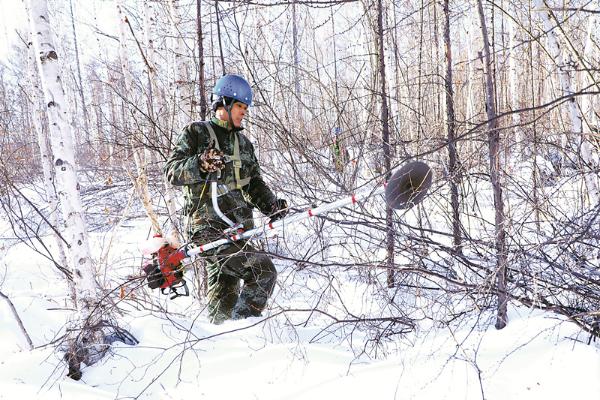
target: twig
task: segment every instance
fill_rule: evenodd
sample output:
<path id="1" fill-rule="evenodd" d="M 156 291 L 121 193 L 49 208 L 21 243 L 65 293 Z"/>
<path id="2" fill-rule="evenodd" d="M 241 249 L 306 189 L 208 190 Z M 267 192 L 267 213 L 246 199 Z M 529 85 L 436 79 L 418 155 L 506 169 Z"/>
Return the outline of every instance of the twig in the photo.
<path id="1" fill-rule="evenodd" d="M 125 16 L 125 20 L 136 43 L 144 62 L 149 70 L 150 71 L 154 71 L 154 69 L 150 64 L 147 59 L 145 55 L 141 45 L 139 41 L 135 35 L 135 33 L 132 26 L 131 25 L 127 16 Z"/>
<path id="2" fill-rule="evenodd" d="M 0 291 L 0 297 L 4 298 L 8 304 L 20 328 L 20 329 L 24 336 L 28 344 L 29 348 L 29 350 L 33 350 L 34 346 L 32 341 L 25 327 L 24 326 L 23 322 L 19 316 L 17 311 L 14 305 L 7 295 L 6 295 Z"/>

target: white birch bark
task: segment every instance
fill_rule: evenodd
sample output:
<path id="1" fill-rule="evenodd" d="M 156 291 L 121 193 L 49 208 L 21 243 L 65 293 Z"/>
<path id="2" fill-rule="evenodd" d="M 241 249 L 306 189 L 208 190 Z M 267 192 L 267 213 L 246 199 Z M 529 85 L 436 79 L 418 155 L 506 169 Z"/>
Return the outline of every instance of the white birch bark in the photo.
<path id="1" fill-rule="evenodd" d="M 84 360 L 88 365 L 96 362 L 106 348 L 103 333 L 98 327 L 102 317 L 101 313 L 95 312 L 97 301 L 97 285 L 95 277 L 95 270 L 91 255 L 88 236 L 83 216 L 83 210 L 79 192 L 79 185 L 74 157 L 71 127 L 67 120 L 66 98 L 61 79 L 57 53 L 54 45 L 48 13 L 48 6 L 46 0 L 29 0 L 30 21 L 39 74 L 43 89 L 49 124 L 50 140 L 56 174 L 56 185 L 64 221 L 63 236 L 69 245 L 69 256 L 72 267 L 76 291 L 77 320 L 74 322 L 79 329 L 72 329 L 68 339 L 67 359 L 69 366 L 69 376 L 75 379 L 81 378 L 80 363 Z"/>
<path id="2" fill-rule="evenodd" d="M 590 18 L 588 23 L 586 43 L 584 49 L 584 58 L 585 62 L 584 69 L 590 70 L 581 72 L 581 81 L 584 87 L 590 87 L 590 90 L 597 91 L 600 87 L 600 74 L 597 69 L 593 72 L 597 65 L 594 60 L 600 61 L 600 52 L 597 50 L 600 45 L 600 2 L 598 2 L 597 14 L 593 14 Z M 600 102 L 597 95 L 587 95 L 582 97 L 581 102 L 581 107 L 584 119 L 583 130 L 584 135 L 588 136 L 592 134 L 594 129 L 600 129 L 598 113 L 600 115 Z"/>
<path id="3" fill-rule="evenodd" d="M 148 76 L 149 108 L 153 119 L 157 124 L 158 112 L 163 106 L 162 99 L 159 93 L 157 71 L 158 66 L 155 61 L 156 59 L 156 50 L 154 44 L 154 39 L 156 36 L 156 13 L 153 5 L 151 1 L 146 0 L 144 3 L 144 23 L 146 52 L 146 56 L 149 66 Z M 181 240 L 181 236 L 176 222 L 177 218 L 177 212 L 175 202 L 175 196 L 172 187 L 163 175 L 162 179 L 165 190 L 165 201 L 168 213 L 168 219 L 170 223 L 170 229 L 172 238 L 177 242 Z M 152 136 L 156 142 L 160 140 L 159 136 L 156 131 L 156 129 L 152 129 Z"/>
<path id="4" fill-rule="evenodd" d="M 544 0 L 534 0 L 535 6 L 542 20 L 547 39 L 549 52 L 556 64 L 558 70 L 557 72 L 563 96 L 571 95 L 575 93 L 572 86 L 571 76 L 569 72 L 568 67 L 564 60 L 560 45 L 556 36 L 549 9 Z M 591 156 L 592 152 L 591 145 L 583 133 L 583 118 L 574 96 L 565 103 L 568 109 L 571 125 L 571 132 L 579 137 L 580 153 L 583 162 L 589 165 L 592 160 Z M 593 174 L 587 171 L 584 176 L 592 205 L 597 205 L 599 198 L 598 186 Z"/>
<path id="5" fill-rule="evenodd" d="M 174 40 L 175 85 L 177 95 L 176 100 L 178 105 L 175 109 L 177 113 L 177 119 L 179 123 L 179 128 L 182 128 L 192 120 L 193 110 L 192 102 L 193 100 L 193 93 L 191 89 L 190 76 L 186 63 L 184 59 L 185 47 L 180 29 L 181 23 L 179 0 L 169 0 L 169 11 L 171 22 L 171 29 Z"/>
<path id="6" fill-rule="evenodd" d="M 57 194 L 54 185 L 54 175 L 51 152 L 49 146 L 48 139 L 44 133 L 42 126 L 42 119 L 39 95 L 41 91 L 37 83 L 37 76 L 35 56 L 33 46 L 33 37 L 28 45 L 28 74 L 27 85 L 29 92 L 29 98 L 33 112 L 31 114 L 33 128 L 35 132 L 38 143 L 40 154 L 43 178 L 43 184 L 51 216 L 50 220 L 57 229 L 62 226 L 62 221 L 60 212 L 58 212 L 59 203 Z M 73 266 L 69 264 L 67 259 L 63 241 L 58 232 L 54 233 L 58 255 L 58 263 L 63 267 L 73 272 Z M 73 301 L 76 301 L 76 293 L 73 281 L 67 280 Z"/>
<path id="7" fill-rule="evenodd" d="M 146 170 L 146 155 L 140 147 L 143 139 L 138 128 L 131 125 L 124 121 L 125 131 L 132 130 L 129 133 L 129 140 L 137 172 L 137 177 L 132 177 L 139 196 L 147 215 L 150 220 L 155 233 L 162 233 L 158 218 L 154 210 L 151 199 L 148 186 L 148 180 Z M 128 19 L 123 6 L 123 0 L 117 1 L 117 9 L 119 17 L 119 52 L 122 72 L 124 77 L 124 95 L 127 112 L 126 118 L 133 115 L 134 110 L 132 110 L 129 104 L 132 94 L 133 80 L 129 63 L 126 41 L 126 32 L 129 31 Z"/>
<path id="8" fill-rule="evenodd" d="M 67 121 L 66 101 L 59 70 L 58 57 L 54 47 L 54 43 L 49 22 L 47 4 L 45 0 L 29 0 L 30 13 L 34 47 L 48 114 L 50 139 L 53 155 L 53 162 L 56 173 L 56 182 L 63 215 L 65 219 L 65 231 L 64 236 L 70 247 L 70 256 L 73 267 L 80 311 L 89 312 L 96 299 L 96 290 L 95 273 L 90 251 L 87 232 L 83 216 L 83 210 L 79 193 L 79 185 L 74 157 L 71 127 Z"/>
<path id="9" fill-rule="evenodd" d="M 152 2 L 145 0 L 144 3 L 144 36 L 146 51 L 146 56 L 148 72 L 147 71 L 148 81 L 148 108 L 151 116 L 156 122 L 156 118 L 158 106 L 158 100 L 157 96 L 159 91 L 157 85 L 157 66 L 155 65 L 156 53 L 154 45 L 154 41 L 156 29 L 156 14 Z"/>
<path id="10" fill-rule="evenodd" d="M 154 62 L 156 58 L 153 40 L 155 36 L 156 26 L 156 16 L 152 2 L 146 0 L 143 5 L 144 27 L 144 39 L 146 52 L 145 56 L 148 82 L 147 83 L 148 111 L 151 121 L 148 128 L 149 132 L 139 139 L 148 138 L 158 144 L 159 140 L 156 129 L 157 121 L 157 108 L 158 100 L 156 96 L 158 92 L 157 81 L 157 67 Z M 143 149 L 146 163 L 146 167 L 150 163 L 156 164 L 156 154 L 148 146 L 144 146 Z"/>

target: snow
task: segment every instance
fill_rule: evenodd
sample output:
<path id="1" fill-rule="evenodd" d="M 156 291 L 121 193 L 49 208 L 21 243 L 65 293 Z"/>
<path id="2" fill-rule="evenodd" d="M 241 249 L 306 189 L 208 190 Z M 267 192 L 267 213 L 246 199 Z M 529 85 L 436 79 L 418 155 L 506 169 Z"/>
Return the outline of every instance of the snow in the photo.
<path id="1" fill-rule="evenodd" d="M 72 313 L 68 308 L 66 283 L 44 258 L 21 244 L 10 247 L 2 261 L 2 289 L 12 300 L 37 348 L 30 352 L 7 304 L 0 302 L 0 387 L 0 399 L 28 398 L 45 399 L 191 399 L 310 399 L 329 398 L 352 399 L 527 399 L 600 398 L 600 348 L 596 342 L 587 345 L 587 337 L 577 326 L 554 314 L 511 305 L 508 327 L 498 332 L 491 323 L 493 316 L 486 313 L 474 314 L 455 326 L 420 325 L 415 331 L 378 344 L 370 343 L 368 330 L 336 325 L 331 318 L 308 310 L 319 295 L 326 299 L 318 299 L 328 312 L 345 307 L 360 314 L 376 306 L 378 301 L 365 296 L 369 289 L 364 283 L 336 278 L 337 294 L 323 289 L 321 278 L 310 272 L 295 271 L 288 262 L 279 261 L 280 278 L 270 311 L 260 318 L 226 322 L 218 326 L 208 323 L 201 302 L 190 297 L 171 301 L 145 288 L 136 290 L 138 302 L 126 300 L 118 304 L 122 313 L 118 322 L 141 342 L 135 347 L 115 342 L 109 355 L 95 365 L 84 368 L 82 381 L 67 379 L 61 352 L 51 343 L 59 337 Z M 142 261 L 138 239 L 149 231 L 146 223 L 139 220 L 122 227 L 116 234 L 107 264 L 118 274 L 105 278 L 113 287 L 118 283 L 119 276 L 134 273 Z M 142 307 L 144 296 L 163 305 L 169 312 L 148 311 Z M 100 245 L 106 241 L 103 233 L 94 233 L 91 238 L 97 253 L 106 252 Z"/>
<path id="2" fill-rule="evenodd" d="M 371 250 L 378 248 L 380 232 L 359 232 L 354 226 L 345 228 L 309 219 L 291 229 L 261 243 L 285 256 L 275 260 L 279 272 L 278 285 L 264 317 L 213 325 L 208 322 L 203 301 L 191 296 L 172 300 L 134 282 L 126 287 L 134 294 L 119 302 L 116 289 L 112 298 L 117 304 L 119 325 L 140 341 L 135 347 L 115 341 L 108 355 L 95 365 L 84 367 L 81 381 L 68 379 L 60 347 L 56 345 L 73 315 L 65 281 L 48 260 L 23 243 L 0 247 L 0 290 L 12 300 L 36 348 L 30 352 L 8 305 L 0 298 L 0 399 L 97 399 L 319 399 L 323 398 L 356 399 L 520 399 L 545 400 L 571 398 L 600 399 L 600 343 L 588 343 L 589 335 L 562 316 L 513 304 L 509 308 L 509 323 L 502 331 L 494 328 L 495 315 L 489 310 L 479 311 L 473 300 L 386 288 L 377 282 L 386 273 L 359 266 L 350 269 L 342 260 L 352 254 L 357 260 L 372 261 L 386 257 Z M 94 260 L 98 260 L 98 279 L 104 287 L 115 289 L 133 275 L 139 275 L 150 228 L 140 209 L 129 210 L 124 223 L 102 228 L 105 215 L 92 212 L 105 206 L 95 192 L 91 215 L 97 228 L 89 235 Z M 443 267 L 445 254 L 435 250 L 421 259 L 431 269 Z M 450 325 L 431 318 L 450 309 L 465 314 Z M 379 318 L 378 322 L 341 323 L 334 318 Z M 414 209 L 397 216 L 410 225 L 416 224 Z M 402 335 L 404 314 L 419 322 Z M 430 224 L 444 224 L 441 212 L 430 212 Z M 0 219 L 0 238 L 11 237 L 8 224 Z M 399 255 L 396 261 L 399 266 L 409 266 L 416 261 Z M 54 238 L 48 233 L 42 240 L 54 252 Z M 196 290 L 192 270 L 185 275 L 194 294 Z M 419 277 L 409 277 L 414 286 L 430 286 Z M 303 253 L 304 268 L 300 268 L 292 253 Z M 33 202 L 41 202 L 41 194 L 26 190 Z M 127 192 L 110 194 L 117 205 Z M 481 199 L 488 198 L 489 191 L 474 187 Z M 312 256 L 317 246 L 325 262 Z M 377 207 L 378 198 L 365 207 Z M 429 206 L 444 207 L 431 200 Z M 456 270 L 467 278 L 467 271 Z"/>

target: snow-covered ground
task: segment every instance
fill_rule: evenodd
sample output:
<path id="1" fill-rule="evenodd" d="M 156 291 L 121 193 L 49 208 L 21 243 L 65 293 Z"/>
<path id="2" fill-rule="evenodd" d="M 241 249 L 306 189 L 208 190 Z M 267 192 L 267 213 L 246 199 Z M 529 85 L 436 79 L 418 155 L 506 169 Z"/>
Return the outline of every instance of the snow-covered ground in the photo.
<path id="1" fill-rule="evenodd" d="M 509 326 L 499 331 L 492 326 L 493 315 L 487 313 L 473 314 L 455 326 L 424 325 L 405 335 L 394 335 L 376 344 L 368 329 L 354 329 L 352 324 L 337 324 L 329 317 L 309 313 L 320 280 L 309 272 L 295 270 L 283 261 L 279 261 L 280 278 L 270 311 L 262 318 L 226 322 L 219 326 L 208 324 L 202 303 L 192 297 L 170 301 L 145 289 L 137 289 L 134 296 L 119 303 L 119 323 L 139 340 L 137 347 L 115 342 L 109 355 L 96 365 L 84 368 L 81 382 L 67 378 L 61 355 L 52 342 L 60 336 L 71 313 L 64 281 L 47 260 L 33 252 L 23 244 L 16 244 L 3 254 L 0 287 L 13 302 L 37 349 L 30 352 L 6 301 L 0 302 L 0 399 L 119 399 L 124 398 L 171 399 L 319 399 L 324 398 L 357 399 L 375 398 L 380 399 L 600 399 L 600 347 L 598 343 L 587 344 L 588 336 L 571 323 L 553 314 L 511 305 Z M 110 239 L 111 232 L 93 233 L 92 238 L 97 257 L 107 259 L 108 271 L 119 272 L 102 276 L 107 287 L 117 287 L 119 277 L 137 273 L 140 266 L 139 239 L 145 237 L 148 228 L 143 221 L 129 221 Z M 365 307 L 366 284 L 340 280 L 336 285 L 337 295 L 327 299 L 335 308 L 336 296 L 349 308 Z M 147 310 L 149 299 L 169 311 Z"/>

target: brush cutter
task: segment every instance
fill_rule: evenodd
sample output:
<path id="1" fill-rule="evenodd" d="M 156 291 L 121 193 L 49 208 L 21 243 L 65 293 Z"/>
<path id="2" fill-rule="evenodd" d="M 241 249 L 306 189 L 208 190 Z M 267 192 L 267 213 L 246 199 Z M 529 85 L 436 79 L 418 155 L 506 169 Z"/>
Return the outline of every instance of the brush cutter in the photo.
<path id="1" fill-rule="evenodd" d="M 144 267 L 148 282 L 149 288 L 160 288 L 163 294 L 174 294 L 171 299 L 181 296 L 190 295 L 183 276 L 184 267 L 182 263 L 185 259 L 192 259 L 201 254 L 233 242 L 266 236 L 270 231 L 281 230 L 293 223 L 361 202 L 371 197 L 384 193 L 387 205 L 394 209 L 408 209 L 422 201 L 432 183 L 432 171 L 424 162 L 415 161 L 407 164 L 394 173 L 389 181 L 374 189 L 366 188 L 348 197 L 299 212 L 251 230 L 244 231 L 230 220 L 224 220 L 231 227 L 224 231 L 224 238 L 200 245 L 189 243 L 179 248 L 172 245 L 164 238 L 157 236 L 147 243 L 145 253 L 153 255 L 153 262 Z M 217 184 L 215 179 L 211 180 L 213 205 L 218 215 L 224 214 L 219 210 L 216 200 Z M 183 293 L 177 289 L 184 289 Z"/>

